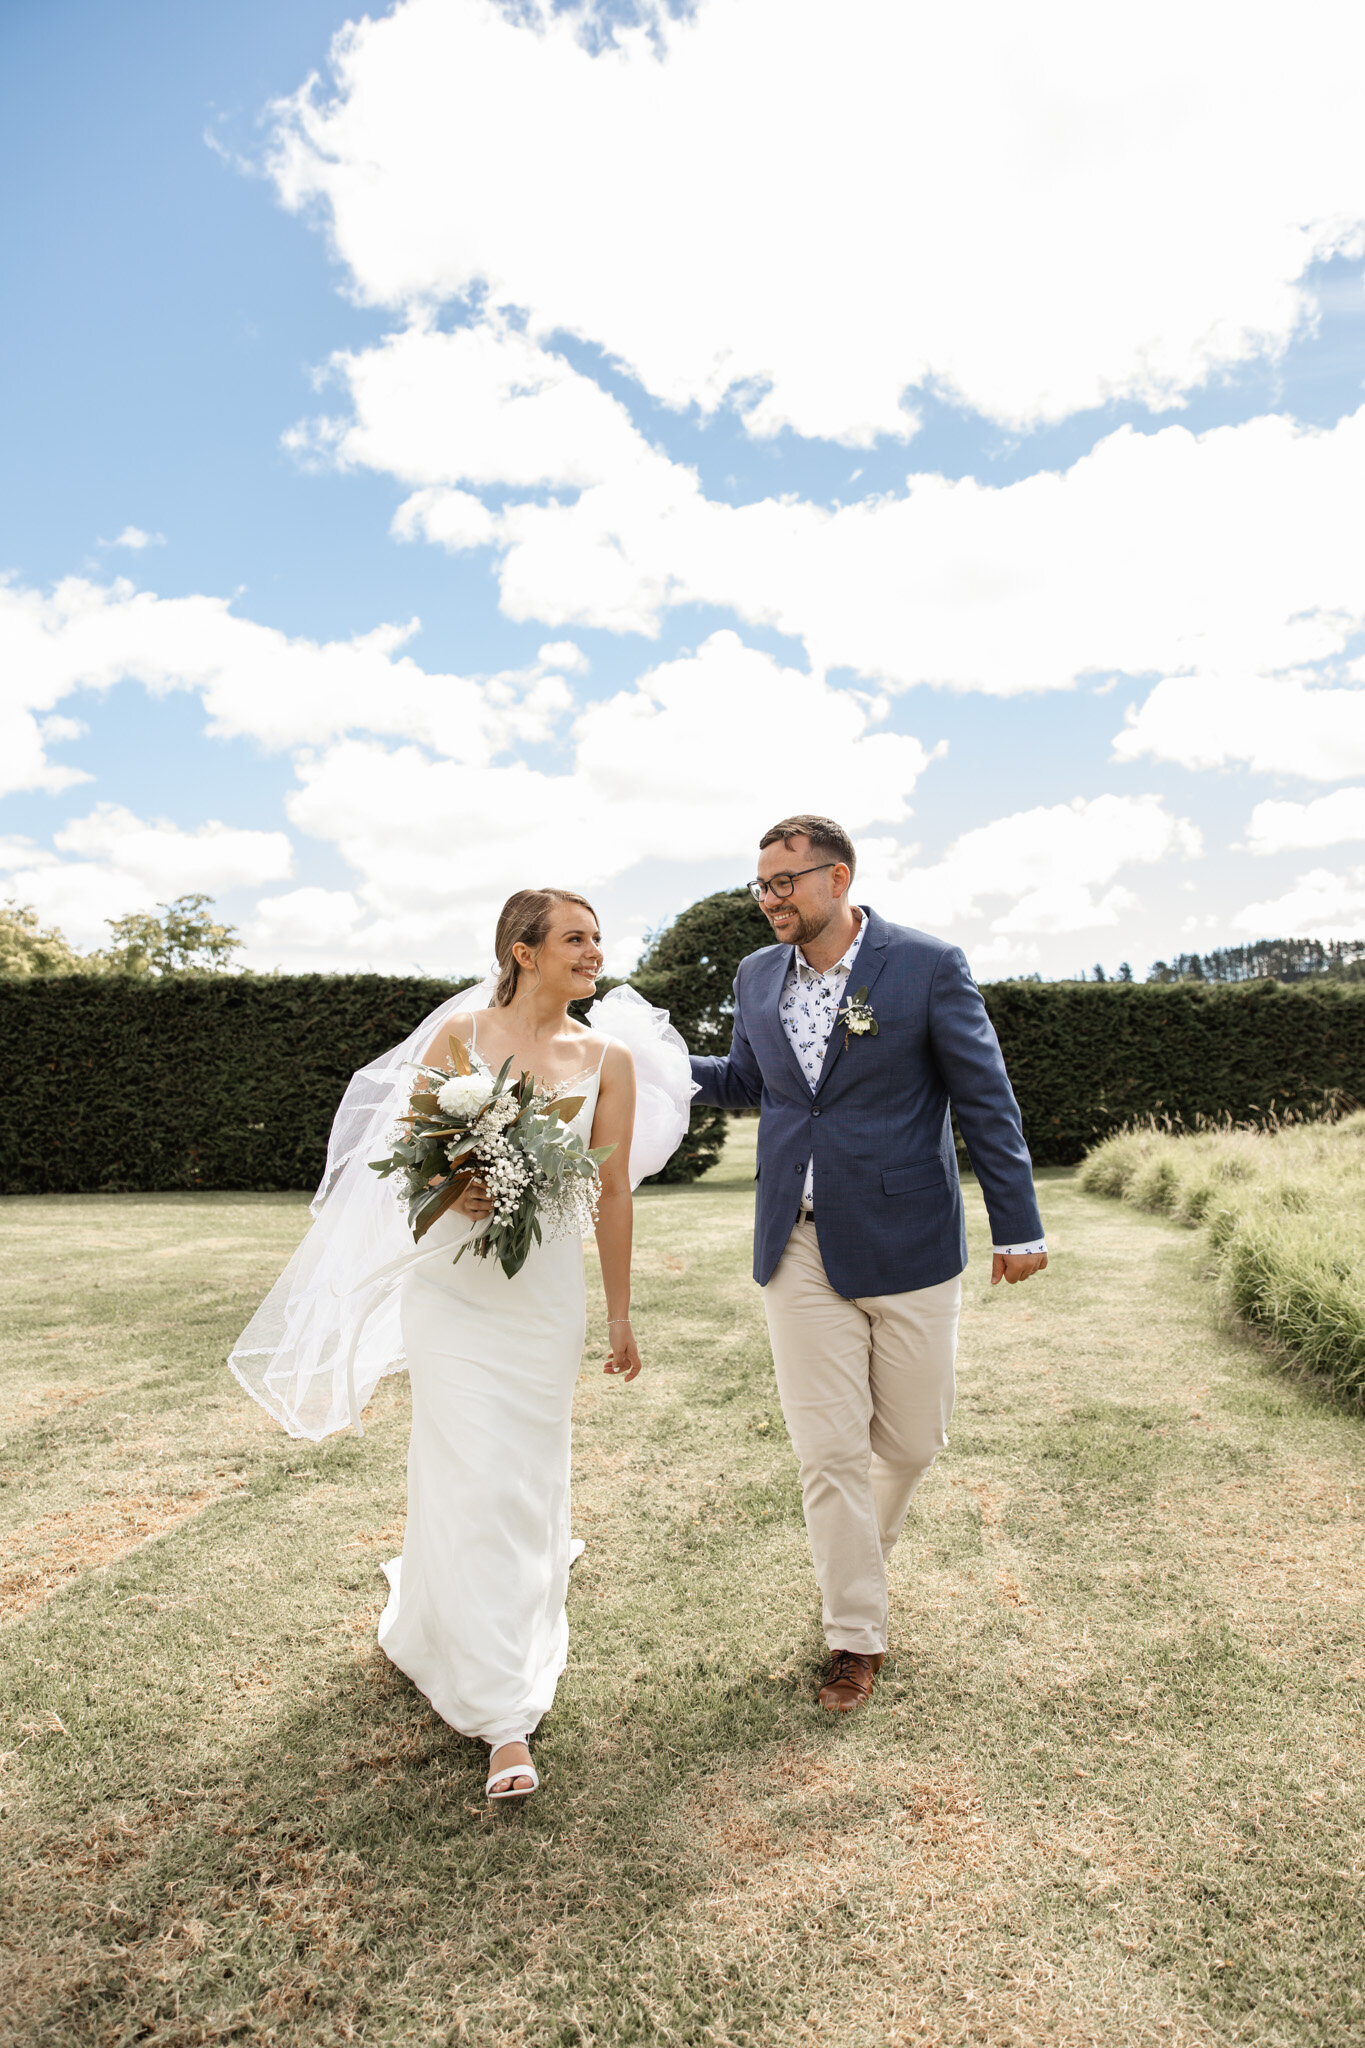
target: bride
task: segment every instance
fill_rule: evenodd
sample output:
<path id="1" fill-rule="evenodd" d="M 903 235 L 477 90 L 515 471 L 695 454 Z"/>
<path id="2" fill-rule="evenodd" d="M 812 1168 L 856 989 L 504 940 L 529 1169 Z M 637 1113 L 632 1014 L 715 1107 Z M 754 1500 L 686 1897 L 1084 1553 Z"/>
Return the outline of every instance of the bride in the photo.
<path id="1" fill-rule="evenodd" d="M 596 1227 L 608 1321 L 606 1372 L 633 1382 L 642 1365 L 629 1314 L 633 1184 L 665 1163 L 686 1130 L 692 1086 L 684 1046 L 665 1018 L 626 987 L 593 1004 L 587 1029 L 569 1015 L 569 1005 L 593 993 L 604 962 L 596 916 L 582 895 L 546 888 L 513 894 L 498 918 L 495 977 L 438 1007 L 406 1041 L 354 1076 L 335 1121 L 313 1227 L 229 1359 L 240 1381 L 294 1434 L 317 1439 L 359 1418 L 381 1375 L 407 1364 L 413 1399 L 403 1555 L 385 1567 L 391 1591 L 379 1625 L 379 1644 L 453 1728 L 490 1746 L 489 1798 L 525 1797 L 540 1783 L 527 1741 L 550 1706 L 567 1659 L 566 1595 L 571 1552 L 569 1474 L 572 1395 L 586 1335 L 583 1251 L 576 1237 L 547 1236 L 510 1280 L 496 1259 L 453 1255 L 486 1228 L 494 1205 L 476 1179 L 414 1247 L 396 1196 L 368 1169 L 406 1106 L 415 1064 L 448 1066 L 452 1035 L 487 1074 L 530 1072 L 541 1090 L 584 1098 L 568 1127 L 587 1146 L 613 1148 L 601 1165 Z"/>

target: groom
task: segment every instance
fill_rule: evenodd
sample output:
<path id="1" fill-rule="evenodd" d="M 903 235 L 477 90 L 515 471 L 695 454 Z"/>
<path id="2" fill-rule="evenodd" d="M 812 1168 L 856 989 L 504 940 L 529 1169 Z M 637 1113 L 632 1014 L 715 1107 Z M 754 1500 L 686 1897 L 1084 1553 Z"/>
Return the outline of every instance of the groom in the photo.
<path id="1" fill-rule="evenodd" d="M 754 1276 L 762 1288 L 781 1405 L 800 1464 L 804 1508 L 831 1659 L 819 1696 L 822 1707 L 846 1713 L 868 1701 L 887 1646 L 886 1565 L 917 1485 L 947 1440 L 966 1241 L 950 1110 L 955 1112 L 987 1204 L 994 1242 L 992 1284 L 1024 1280 L 1048 1263 L 1027 1147 L 995 1033 L 961 950 L 848 900 L 857 858 L 848 834 L 828 818 L 800 814 L 775 825 L 761 839 L 753 891 L 779 942 L 744 959 L 734 983 L 734 1030 L 729 1056 L 691 1058 L 699 1102 L 736 1109 L 760 1104 Z"/>

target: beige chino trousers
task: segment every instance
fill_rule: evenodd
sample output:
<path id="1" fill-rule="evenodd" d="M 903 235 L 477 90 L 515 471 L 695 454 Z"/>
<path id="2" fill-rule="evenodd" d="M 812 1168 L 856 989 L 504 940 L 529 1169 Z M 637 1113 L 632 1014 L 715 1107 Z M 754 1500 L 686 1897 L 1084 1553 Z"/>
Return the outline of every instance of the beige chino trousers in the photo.
<path id="1" fill-rule="evenodd" d="M 901 1532 L 915 1488 L 945 1445 L 955 1394 L 954 1366 L 961 1298 L 961 1277 L 908 1292 L 850 1299 L 839 1294 L 826 1278 L 814 1222 L 799 1218 L 778 1265 L 762 1290 L 782 1410 L 800 1465 L 803 1504 L 829 1647 L 874 1655 L 886 1650 L 888 1610 L 885 1563 Z"/>

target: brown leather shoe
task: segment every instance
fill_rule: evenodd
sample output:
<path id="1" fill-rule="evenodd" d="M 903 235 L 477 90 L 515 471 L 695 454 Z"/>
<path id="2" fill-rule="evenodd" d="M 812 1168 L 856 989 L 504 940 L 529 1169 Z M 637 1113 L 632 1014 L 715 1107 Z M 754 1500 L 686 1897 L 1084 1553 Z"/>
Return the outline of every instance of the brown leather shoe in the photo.
<path id="1" fill-rule="evenodd" d="M 829 1669 L 819 1691 L 819 1701 L 822 1707 L 834 1712 L 848 1713 L 867 1703 L 872 1696 L 875 1678 L 884 1661 L 884 1654 L 865 1655 L 844 1649 L 832 1650 Z"/>

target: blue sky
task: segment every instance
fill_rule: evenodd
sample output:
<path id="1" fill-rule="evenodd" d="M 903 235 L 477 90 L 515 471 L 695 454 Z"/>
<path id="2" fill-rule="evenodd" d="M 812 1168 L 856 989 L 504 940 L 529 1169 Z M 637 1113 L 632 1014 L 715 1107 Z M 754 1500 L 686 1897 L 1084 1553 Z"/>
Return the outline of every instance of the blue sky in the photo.
<path id="1" fill-rule="evenodd" d="M 0 833 L 12 891 L 88 945 L 111 914 L 204 887 L 243 928 L 256 966 L 478 967 L 503 894 L 544 879 L 592 889 L 618 967 L 646 932 L 700 893 L 747 877 L 757 834 L 782 809 L 831 809 L 865 846 L 863 900 L 962 942 L 982 976 L 1133 960 L 1278 932 L 1365 933 L 1364 529 L 1364 185 L 1348 109 L 1361 25 L 1344 6 L 1300 9 L 1289 51 L 1226 36 L 1231 10 L 1211 6 L 1183 36 L 1184 72 L 1095 33 L 1086 9 L 1043 8 L 1022 57 L 1006 9 L 982 4 L 955 25 L 917 6 L 742 0 L 608 36 L 576 14 L 513 22 L 483 0 L 407 0 L 328 56 L 345 8 L 51 3 L 0 15 L 7 274 L 0 712 L 10 737 Z"/>

